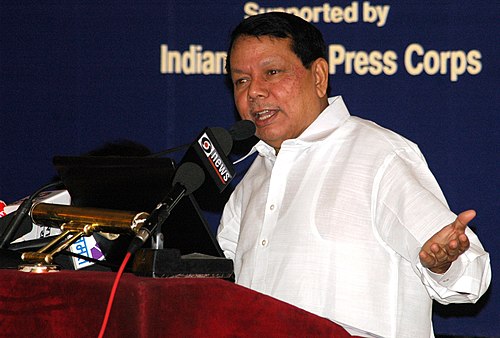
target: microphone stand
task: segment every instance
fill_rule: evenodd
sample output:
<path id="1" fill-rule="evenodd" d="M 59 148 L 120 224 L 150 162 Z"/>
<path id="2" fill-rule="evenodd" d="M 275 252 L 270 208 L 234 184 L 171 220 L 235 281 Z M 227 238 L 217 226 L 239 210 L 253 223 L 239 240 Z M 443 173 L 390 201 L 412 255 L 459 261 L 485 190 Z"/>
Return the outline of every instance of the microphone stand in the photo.
<path id="1" fill-rule="evenodd" d="M 7 225 L 4 231 L 1 236 L 0 245 L 0 249 L 6 249 L 10 244 L 17 231 L 24 220 L 29 213 L 31 208 L 33 204 L 34 199 L 42 192 L 47 189 L 55 187 L 61 185 L 62 183 L 61 181 L 57 181 L 43 186 L 36 191 L 25 200 L 24 200 L 16 211 L 13 217 Z"/>

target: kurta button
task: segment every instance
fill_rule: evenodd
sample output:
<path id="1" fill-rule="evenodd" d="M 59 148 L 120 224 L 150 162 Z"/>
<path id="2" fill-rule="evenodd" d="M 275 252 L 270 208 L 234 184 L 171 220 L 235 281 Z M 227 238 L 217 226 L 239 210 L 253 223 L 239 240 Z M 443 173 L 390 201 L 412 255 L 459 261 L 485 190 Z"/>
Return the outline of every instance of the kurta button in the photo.
<path id="1" fill-rule="evenodd" d="M 269 206 L 271 207 L 269 207 L 271 211 L 274 210 L 275 206 L 273 203 L 272 205 Z"/>
<path id="2" fill-rule="evenodd" d="M 263 245 L 261 246 L 266 246 L 267 242 L 265 239 L 263 240 L 262 240 L 261 244 Z"/>

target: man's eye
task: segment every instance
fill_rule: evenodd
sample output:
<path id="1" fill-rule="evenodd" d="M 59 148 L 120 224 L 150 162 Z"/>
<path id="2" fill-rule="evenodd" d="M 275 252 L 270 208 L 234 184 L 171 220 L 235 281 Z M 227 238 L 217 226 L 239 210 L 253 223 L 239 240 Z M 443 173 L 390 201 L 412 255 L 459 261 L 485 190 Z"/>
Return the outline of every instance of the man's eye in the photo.
<path id="1" fill-rule="evenodd" d="M 270 75 L 275 75 L 279 73 L 279 70 L 273 69 L 271 70 L 270 70 L 267 72 L 269 76 Z"/>
<path id="2" fill-rule="evenodd" d="M 234 82 L 235 85 L 238 86 L 246 83 L 247 81 L 247 79 L 236 79 Z"/>

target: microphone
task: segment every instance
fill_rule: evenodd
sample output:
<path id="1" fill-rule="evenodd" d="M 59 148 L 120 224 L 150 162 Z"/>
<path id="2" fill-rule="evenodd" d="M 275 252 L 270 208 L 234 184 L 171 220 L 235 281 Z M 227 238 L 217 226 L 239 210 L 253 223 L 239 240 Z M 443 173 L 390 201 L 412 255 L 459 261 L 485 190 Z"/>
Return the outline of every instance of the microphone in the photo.
<path id="1" fill-rule="evenodd" d="M 245 140 L 251 137 L 255 134 L 256 130 L 255 124 L 252 121 L 248 120 L 241 120 L 237 122 L 230 128 L 229 132 L 232 137 L 234 141 L 240 141 Z"/>
<path id="2" fill-rule="evenodd" d="M 227 187 L 234 177 L 235 171 L 233 164 L 227 157 L 232 148 L 232 137 L 228 131 L 222 128 L 205 128 L 199 135 L 191 145 L 180 162 L 192 162 L 199 163 L 206 173 L 211 179 L 210 181 L 214 183 L 217 189 L 221 192 Z"/>
<path id="3" fill-rule="evenodd" d="M 220 145 L 225 155 L 228 156 L 232 149 L 233 141 L 242 141 L 247 139 L 251 137 L 255 134 L 256 129 L 255 125 L 252 121 L 248 120 L 240 120 L 233 125 L 229 130 L 229 131 L 221 127 L 215 127 L 209 128 L 212 132 Z"/>
<path id="4" fill-rule="evenodd" d="M 206 128 L 211 131 L 219 145 L 221 150 L 224 155 L 228 156 L 232 149 L 233 143 L 233 138 L 229 131 L 221 127 L 209 127 L 211 128 Z"/>
<path id="5" fill-rule="evenodd" d="M 133 254 L 141 247 L 156 229 L 156 228 L 161 226 L 169 216 L 171 212 L 181 199 L 185 196 L 190 194 L 199 188 L 203 183 L 205 179 L 205 174 L 199 165 L 191 162 L 184 162 L 177 170 L 172 181 L 172 188 L 166 196 L 151 213 L 149 217 L 145 221 L 130 244 L 128 251 Z"/>

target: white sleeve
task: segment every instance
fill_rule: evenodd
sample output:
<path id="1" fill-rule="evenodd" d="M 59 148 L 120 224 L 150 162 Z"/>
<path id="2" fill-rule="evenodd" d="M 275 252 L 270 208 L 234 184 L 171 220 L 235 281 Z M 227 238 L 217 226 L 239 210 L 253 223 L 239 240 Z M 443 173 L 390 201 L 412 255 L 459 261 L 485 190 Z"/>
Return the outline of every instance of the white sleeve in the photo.
<path id="1" fill-rule="evenodd" d="M 491 270 L 489 258 L 489 254 L 485 252 L 477 236 L 467 227 L 466 231 L 471 244 L 470 249 L 451 265 L 450 269 L 443 275 L 434 274 L 421 265 L 418 254 L 423 244 L 438 231 L 455 220 L 456 215 L 450 211 L 443 194 L 439 186 L 418 149 L 410 150 L 406 149 L 395 152 L 387 157 L 376 176 L 372 201 L 375 229 L 386 244 L 411 264 L 414 271 L 419 277 L 432 298 L 443 304 L 467 302 L 476 302 L 488 287 L 491 279 Z"/>

